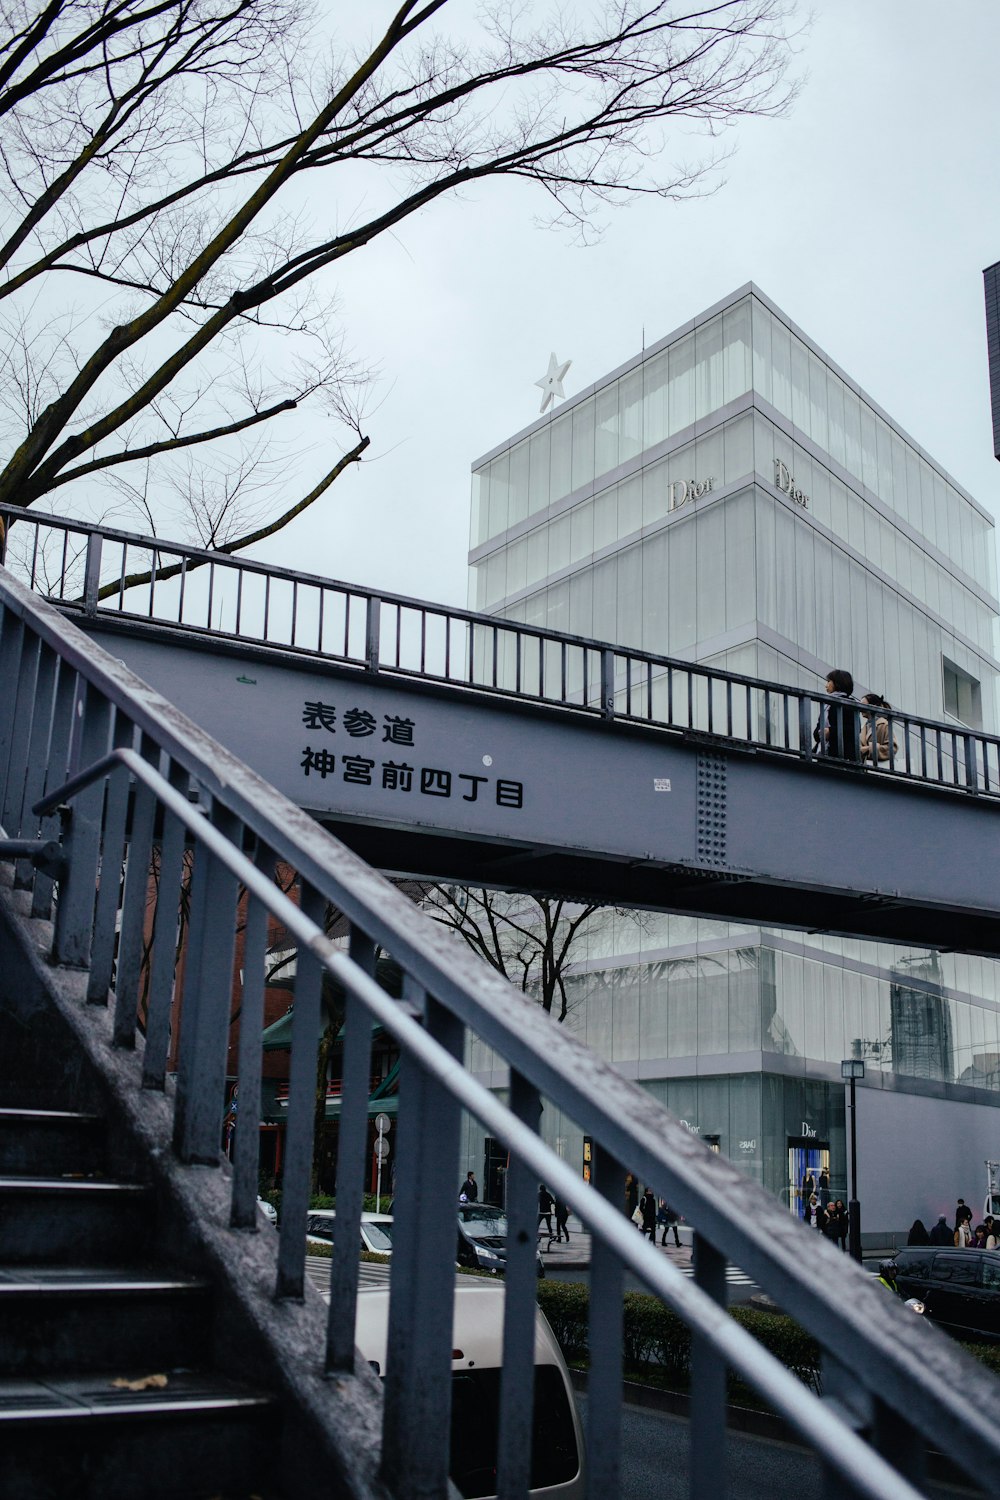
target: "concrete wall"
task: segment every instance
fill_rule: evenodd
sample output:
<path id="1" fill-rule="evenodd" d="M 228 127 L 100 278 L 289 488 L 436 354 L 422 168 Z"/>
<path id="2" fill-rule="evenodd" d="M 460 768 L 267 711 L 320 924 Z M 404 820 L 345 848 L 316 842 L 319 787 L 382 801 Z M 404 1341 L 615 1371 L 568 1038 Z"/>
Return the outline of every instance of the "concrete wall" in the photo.
<path id="1" fill-rule="evenodd" d="M 973 1210 L 974 1223 L 981 1222 L 987 1185 L 986 1158 L 1000 1159 L 1000 1110 L 984 1105 L 924 1097 L 893 1090 L 861 1087 L 857 1090 L 858 1188 L 864 1237 L 880 1232 L 904 1236 L 915 1218 L 921 1218 L 928 1230 L 942 1213 L 952 1225 L 957 1197 L 962 1196 Z"/>

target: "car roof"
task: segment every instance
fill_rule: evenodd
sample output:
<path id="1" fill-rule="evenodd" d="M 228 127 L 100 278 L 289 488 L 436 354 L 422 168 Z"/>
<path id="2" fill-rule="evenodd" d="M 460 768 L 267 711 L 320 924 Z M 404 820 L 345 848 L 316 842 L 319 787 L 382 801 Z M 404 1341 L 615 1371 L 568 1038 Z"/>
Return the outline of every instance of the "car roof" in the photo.
<path id="1" fill-rule="evenodd" d="M 461 1358 L 453 1358 L 453 1367 L 499 1368 L 502 1362 L 505 1286 L 495 1281 L 460 1274 L 456 1276 L 452 1335 L 453 1352 L 461 1349 Z M 389 1287 L 358 1285 L 355 1341 L 365 1359 L 379 1363 L 381 1373 L 385 1374 L 389 1295 Z M 560 1364 L 560 1355 L 551 1329 L 539 1310 L 536 1319 L 535 1364 Z"/>
<path id="2" fill-rule="evenodd" d="M 394 1215 L 363 1211 L 361 1215 L 361 1223 L 392 1223 Z M 332 1209 L 317 1210 L 308 1210 L 308 1218 L 313 1219 L 324 1219 L 333 1220 L 336 1216 L 336 1211 Z"/>

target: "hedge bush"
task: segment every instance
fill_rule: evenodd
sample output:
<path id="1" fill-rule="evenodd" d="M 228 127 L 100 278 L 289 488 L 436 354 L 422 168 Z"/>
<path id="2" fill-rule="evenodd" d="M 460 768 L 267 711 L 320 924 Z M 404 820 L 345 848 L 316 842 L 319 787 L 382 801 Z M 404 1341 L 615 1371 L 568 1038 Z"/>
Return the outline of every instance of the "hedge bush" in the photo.
<path id="1" fill-rule="evenodd" d="M 624 1296 L 623 1323 L 623 1357 L 627 1374 L 656 1372 L 658 1384 L 666 1374 L 683 1388 L 690 1377 L 691 1333 L 682 1319 L 653 1296 L 631 1291 Z M 820 1355 L 818 1343 L 786 1315 L 743 1306 L 730 1308 L 730 1315 L 803 1382 L 818 1390 Z M 568 1361 L 586 1362 L 589 1354 L 588 1330 L 589 1292 L 587 1286 L 543 1279 L 538 1285 L 538 1300 Z"/>

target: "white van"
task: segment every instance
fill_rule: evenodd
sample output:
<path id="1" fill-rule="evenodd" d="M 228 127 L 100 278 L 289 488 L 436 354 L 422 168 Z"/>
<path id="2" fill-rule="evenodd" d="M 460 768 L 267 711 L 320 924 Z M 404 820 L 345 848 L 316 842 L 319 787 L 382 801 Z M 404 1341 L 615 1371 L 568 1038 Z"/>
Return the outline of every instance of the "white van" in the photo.
<path id="1" fill-rule="evenodd" d="M 502 1283 L 458 1275 L 454 1300 L 451 1478 L 465 1500 L 496 1495 L 497 1438 L 505 1289 Z M 582 1432 L 566 1364 L 547 1320 L 539 1310 L 536 1317 L 534 1410 L 531 1495 L 581 1500 L 585 1491 Z M 358 1349 L 380 1376 L 386 1374 L 389 1289 L 358 1287 L 356 1337 Z"/>

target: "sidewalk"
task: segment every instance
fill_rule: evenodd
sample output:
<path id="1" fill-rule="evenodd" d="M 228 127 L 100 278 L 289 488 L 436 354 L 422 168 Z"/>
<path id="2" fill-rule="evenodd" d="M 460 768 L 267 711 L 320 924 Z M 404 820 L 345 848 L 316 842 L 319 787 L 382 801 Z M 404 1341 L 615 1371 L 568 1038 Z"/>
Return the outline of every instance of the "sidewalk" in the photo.
<path id="1" fill-rule="evenodd" d="M 591 1260 L 591 1236 L 572 1215 L 569 1221 L 569 1242 L 557 1242 L 554 1237 L 550 1241 L 543 1229 L 539 1237 L 538 1244 L 547 1275 L 557 1279 L 561 1270 L 583 1270 L 589 1268 Z M 656 1248 L 682 1270 L 692 1267 L 692 1247 L 693 1231 L 689 1225 L 679 1224 L 678 1229 L 681 1243 L 679 1249 L 674 1246 L 672 1233 L 668 1233 L 668 1246 L 660 1246 L 661 1229 L 657 1231 Z M 877 1275 L 879 1263 L 893 1254 L 890 1247 L 874 1248 L 864 1247 L 862 1260 L 863 1268 Z M 730 1266 L 727 1271 L 727 1280 L 732 1284 L 751 1283 L 738 1268 Z"/>
<path id="2" fill-rule="evenodd" d="M 589 1231 L 584 1230 L 577 1219 L 571 1215 L 568 1226 L 570 1237 L 568 1242 L 557 1242 L 555 1238 L 549 1239 L 543 1228 L 538 1241 L 538 1246 L 548 1276 L 558 1278 L 559 1270 L 577 1270 L 589 1268 L 591 1259 L 591 1237 Z M 682 1267 L 690 1266 L 692 1255 L 691 1246 L 692 1232 L 689 1226 L 679 1225 L 680 1249 L 674 1246 L 672 1233 L 666 1248 L 659 1245 L 659 1229 L 656 1246 L 666 1256 Z"/>

